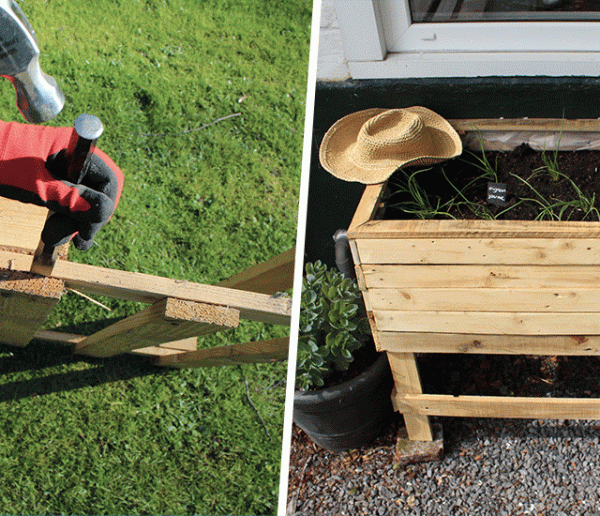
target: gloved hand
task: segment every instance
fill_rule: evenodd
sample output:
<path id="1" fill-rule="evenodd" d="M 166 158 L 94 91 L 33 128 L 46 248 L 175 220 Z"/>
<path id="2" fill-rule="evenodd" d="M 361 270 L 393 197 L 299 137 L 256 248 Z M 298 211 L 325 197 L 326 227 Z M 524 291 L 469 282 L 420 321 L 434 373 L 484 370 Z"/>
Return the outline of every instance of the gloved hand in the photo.
<path id="1" fill-rule="evenodd" d="M 66 169 L 65 152 L 74 129 L 67 127 L 60 128 L 4 122 L 0 120 L 0 196 L 46 207 L 55 213 L 48 219 L 42 233 L 42 239 L 45 245 L 52 246 L 62 245 L 72 238 L 77 249 L 86 250 L 91 247 L 96 233 L 111 217 L 118 203 L 122 191 L 124 178 L 120 168 L 104 153 L 97 148 L 90 158 L 88 170 L 81 184 L 76 185 L 66 180 Z"/>

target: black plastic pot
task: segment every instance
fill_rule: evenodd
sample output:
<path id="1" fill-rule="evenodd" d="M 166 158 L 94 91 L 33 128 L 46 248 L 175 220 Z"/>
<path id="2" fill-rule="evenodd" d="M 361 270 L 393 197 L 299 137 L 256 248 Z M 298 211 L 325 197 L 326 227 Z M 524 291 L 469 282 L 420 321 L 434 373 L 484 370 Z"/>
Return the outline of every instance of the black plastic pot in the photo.
<path id="1" fill-rule="evenodd" d="M 393 413 L 391 398 L 393 382 L 386 354 L 382 353 L 371 367 L 357 377 L 335 386 L 314 391 L 295 391 L 293 420 L 318 445 L 330 451 L 340 451 L 362 447 L 380 435 Z"/>

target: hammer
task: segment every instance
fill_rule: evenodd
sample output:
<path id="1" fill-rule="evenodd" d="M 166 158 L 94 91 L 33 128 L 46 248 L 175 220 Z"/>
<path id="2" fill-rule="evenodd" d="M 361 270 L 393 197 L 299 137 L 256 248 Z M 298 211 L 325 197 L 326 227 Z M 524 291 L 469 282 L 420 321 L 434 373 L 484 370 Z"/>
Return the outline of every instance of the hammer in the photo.
<path id="1" fill-rule="evenodd" d="M 71 183 L 78 184 L 82 182 L 86 174 L 89 160 L 104 129 L 100 119 L 92 115 L 86 114 L 81 114 L 74 120 L 74 131 L 66 151 L 65 157 L 67 169 L 67 178 Z M 58 256 L 58 247 L 45 245 L 41 239 L 36 250 L 30 272 L 36 274 L 47 276 L 51 275 Z M 48 218 L 53 214 L 49 211 Z"/>

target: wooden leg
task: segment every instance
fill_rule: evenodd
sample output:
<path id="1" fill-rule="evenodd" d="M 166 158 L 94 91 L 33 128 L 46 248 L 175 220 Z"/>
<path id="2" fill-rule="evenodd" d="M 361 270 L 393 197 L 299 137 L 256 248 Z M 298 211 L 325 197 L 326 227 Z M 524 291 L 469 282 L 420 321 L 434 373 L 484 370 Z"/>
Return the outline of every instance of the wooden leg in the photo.
<path id="1" fill-rule="evenodd" d="M 422 394 L 422 388 L 415 355 L 414 353 L 397 353 L 388 351 L 387 354 L 391 369 L 393 374 L 395 386 L 395 394 L 400 396 L 406 394 Z M 403 414 L 409 439 L 421 441 L 433 441 L 433 433 L 428 416 L 415 413 L 404 412 Z"/>

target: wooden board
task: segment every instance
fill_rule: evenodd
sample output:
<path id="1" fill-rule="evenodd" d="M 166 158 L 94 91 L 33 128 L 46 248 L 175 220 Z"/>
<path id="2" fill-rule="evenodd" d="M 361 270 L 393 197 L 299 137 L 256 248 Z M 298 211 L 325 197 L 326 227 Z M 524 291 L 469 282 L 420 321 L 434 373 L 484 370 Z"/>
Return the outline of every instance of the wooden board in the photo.
<path id="1" fill-rule="evenodd" d="M 370 239 L 356 241 L 360 264 L 467 264 L 556 265 L 568 264 L 577 265 L 593 265 L 600 264 L 600 238 L 561 238 L 558 234 L 553 238 L 514 238 L 480 239 L 475 234 L 469 238 L 439 238 Z"/>
<path id="2" fill-rule="evenodd" d="M 378 350 L 394 352 L 427 353 L 529 355 L 535 355 L 600 356 L 600 336 L 580 335 L 551 336 L 525 335 L 450 334 L 438 333 L 425 334 L 421 333 L 393 332 L 383 331 L 378 333 Z"/>
<path id="3" fill-rule="evenodd" d="M 26 346 L 34 336 L 36 332 L 45 322 L 49 314 L 58 302 L 64 290 L 64 283 L 58 279 L 37 277 L 22 272 L 0 269 L 0 342 L 11 345 L 20 346 Z"/>
<path id="4" fill-rule="evenodd" d="M 217 286 L 232 288 L 271 295 L 280 292 L 284 292 L 292 288 L 293 284 L 295 253 L 295 248 L 292 248 L 285 252 L 218 283 Z"/>
<path id="5" fill-rule="evenodd" d="M 16 250 L 23 252 L 33 253 L 37 247 L 40 239 L 41 232 L 45 223 L 48 211 L 48 209 L 29 204 L 24 204 L 13 200 L 0 197 L 0 244 L 1 248 Z"/>
<path id="6" fill-rule="evenodd" d="M 280 297 L 217 286 L 206 285 L 192 282 L 139 273 L 118 270 L 70 262 L 66 260 L 58 260 L 54 268 L 53 277 L 64 281 L 65 286 L 92 295 L 100 295 L 150 304 L 166 297 L 172 297 L 196 302 L 227 306 L 240 310 L 240 318 L 273 324 L 290 325 L 292 298 Z M 0 267 L 8 267 L 9 262 L 15 270 L 30 271 L 33 256 L 0 250 Z"/>
<path id="7" fill-rule="evenodd" d="M 172 354 L 160 357 L 153 361 L 154 365 L 181 368 L 209 367 L 253 363 L 269 363 L 288 359 L 289 337 L 277 339 L 237 344 L 199 350 L 186 353 Z"/>
<path id="8" fill-rule="evenodd" d="M 445 238 L 470 238 L 489 239 L 512 238 L 551 238 L 570 239 L 589 238 L 593 239 L 600 238 L 600 222 L 558 221 L 460 220 L 381 220 L 363 219 L 370 213 L 377 213 L 377 207 L 373 204 L 378 192 L 383 196 L 384 183 L 366 188 L 354 218 L 356 225 L 351 225 L 348 230 L 348 238 L 353 239 L 407 239 L 432 238 L 436 239 Z"/>
<path id="9" fill-rule="evenodd" d="M 187 301 L 171 298 L 166 298 L 146 309 L 112 325 L 94 334 L 83 341 L 75 345 L 74 349 L 76 353 L 99 357 L 105 357 L 127 352 L 131 350 L 215 332 L 224 329 L 237 327 L 239 323 L 239 313 L 236 309 Z"/>
<path id="10" fill-rule="evenodd" d="M 374 315 L 379 332 L 390 331 L 436 333 L 466 333 L 500 335 L 600 335 L 600 312 L 579 313 L 493 312 L 480 311 L 476 312 L 460 312 L 456 311 L 446 312 L 411 312 L 375 311 Z"/>
<path id="11" fill-rule="evenodd" d="M 392 397 L 395 408 L 402 412 L 427 416 L 435 415 L 457 417 L 541 419 L 555 418 L 568 419 L 600 419 L 600 399 L 572 398 L 539 398 L 484 396 L 466 396 L 436 395 L 428 394 L 424 395 L 402 394 L 395 392 Z"/>
<path id="12" fill-rule="evenodd" d="M 465 265 L 408 265 L 400 266 L 388 265 L 376 266 L 366 265 L 361 268 L 361 282 L 367 289 L 388 288 L 473 288 L 546 289 L 573 289 L 580 290 L 600 288 L 600 266 L 559 265 L 555 266 Z"/>
<path id="13" fill-rule="evenodd" d="M 592 289 L 583 289 L 579 286 L 571 289 L 561 288 L 550 289 L 532 288 L 445 288 L 441 287 L 425 288 L 408 288 L 372 289 L 369 293 L 369 309 L 380 311 L 390 310 L 395 311 L 447 311 L 474 312 L 479 311 L 485 306 L 488 311 L 499 312 L 598 312 L 600 305 L 600 290 Z"/>

